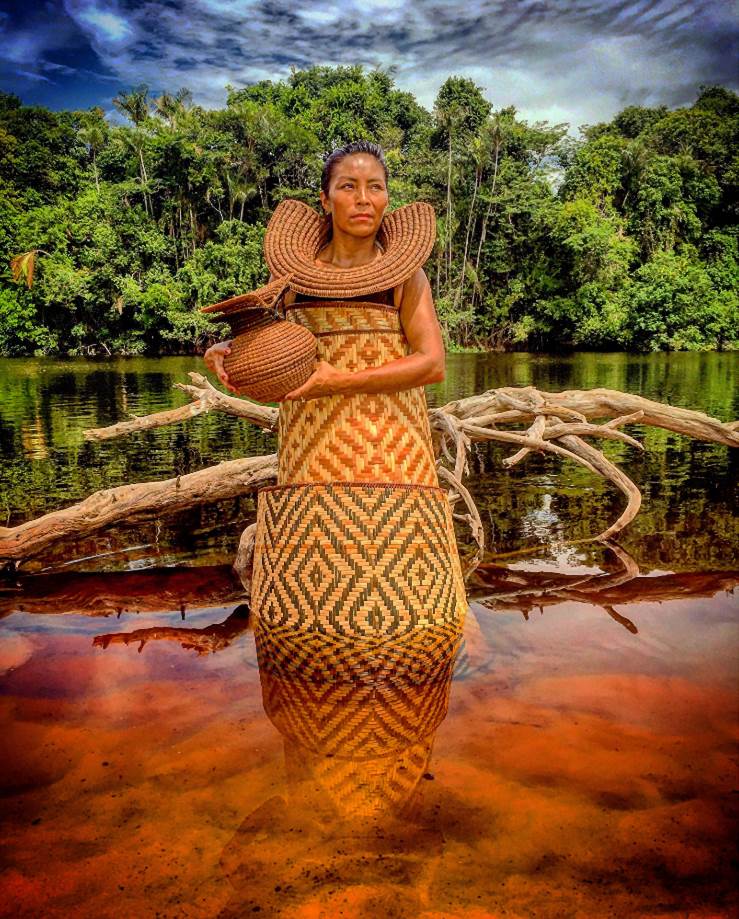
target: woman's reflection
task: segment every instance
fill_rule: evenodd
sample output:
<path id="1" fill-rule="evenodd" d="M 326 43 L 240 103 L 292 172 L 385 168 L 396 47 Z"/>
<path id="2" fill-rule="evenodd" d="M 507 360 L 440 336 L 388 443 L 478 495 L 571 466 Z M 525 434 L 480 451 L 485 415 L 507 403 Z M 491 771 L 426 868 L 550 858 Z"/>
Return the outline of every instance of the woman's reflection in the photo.
<path id="1" fill-rule="evenodd" d="M 452 674 L 464 623 L 412 629 L 401 637 L 359 642 L 325 629 L 271 628 L 257 622 L 255 633 L 265 712 L 284 738 L 286 782 L 283 794 L 277 794 L 248 816 L 224 850 L 221 864 L 235 892 L 231 903 L 221 916 L 240 916 L 258 908 L 263 915 L 292 915 L 313 905 L 331 914 L 331 903 L 353 915 L 381 915 L 386 904 L 405 904 L 401 916 L 422 903 L 425 873 L 442 845 L 435 812 L 423 793 L 433 778 L 429 763 L 434 737 L 447 712 Z"/>

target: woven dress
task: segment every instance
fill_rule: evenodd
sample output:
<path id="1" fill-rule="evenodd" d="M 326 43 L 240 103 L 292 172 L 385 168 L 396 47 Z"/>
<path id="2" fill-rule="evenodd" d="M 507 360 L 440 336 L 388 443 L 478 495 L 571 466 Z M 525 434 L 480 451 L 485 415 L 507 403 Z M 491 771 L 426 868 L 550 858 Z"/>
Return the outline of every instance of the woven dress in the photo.
<path id="1" fill-rule="evenodd" d="M 432 750 L 433 737 L 447 710 L 453 664 L 460 644 L 467 603 L 448 497 L 438 483 L 424 388 L 418 387 L 393 393 L 337 395 L 279 404 L 278 482 L 258 492 L 251 603 L 265 712 L 284 738 L 290 814 L 306 819 L 304 840 L 346 836 L 339 827 L 348 821 L 390 822 L 413 811 Z M 431 207 L 411 204 L 385 218 L 378 236 L 383 256 L 363 269 L 327 270 L 315 266 L 315 256 L 326 240 L 326 227 L 319 214 L 298 201 L 285 201 L 276 209 L 265 236 L 265 255 L 273 277 L 289 276 L 296 300 L 285 307 L 287 320 L 306 326 L 317 337 L 318 357 L 347 372 L 375 367 L 410 353 L 392 290 L 425 263 L 436 236 Z"/>
<path id="2" fill-rule="evenodd" d="M 397 638 L 421 627 L 457 630 L 468 608 L 449 501 L 437 478 L 424 388 L 418 387 L 393 393 L 337 395 L 279 404 L 278 484 L 259 490 L 251 604 L 260 624 L 279 642 L 276 632 L 298 628 L 334 636 L 374 642 Z M 391 289 L 412 275 L 426 261 L 436 234 L 429 205 L 406 205 L 384 219 L 378 240 L 385 250 L 377 261 L 358 269 L 323 269 L 313 262 L 326 238 L 326 227 L 319 214 L 299 201 L 287 200 L 277 208 L 267 230 L 264 252 L 273 275 L 291 274 L 297 301 L 286 308 L 286 318 L 309 328 L 318 339 L 318 357 L 343 370 L 354 371 L 377 366 L 410 353 Z"/>

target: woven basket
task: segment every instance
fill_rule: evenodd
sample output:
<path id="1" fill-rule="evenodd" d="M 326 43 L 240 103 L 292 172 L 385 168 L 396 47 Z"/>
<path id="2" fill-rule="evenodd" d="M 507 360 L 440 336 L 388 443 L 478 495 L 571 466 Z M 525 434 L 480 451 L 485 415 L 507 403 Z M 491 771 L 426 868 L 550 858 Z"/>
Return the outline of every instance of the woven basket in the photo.
<path id="1" fill-rule="evenodd" d="M 204 308 L 203 312 L 217 315 L 229 324 L 232 334 L 231 353 L 224 358 L 223 365 L 230 382 L 240 393 L 260 402 L 273 402 L 281 400 L 286 394 L 306 382 L 315 368 L 317 352 L 317 340 L 310 330 L 296 323 L 283 320 L 280 306 L 282 298 L 289 285 L 290 275 L 285 275 L 256 290 Z"/>
<path id="2" fill-rule="evenodd" d="M 317 340 L 310 330 L 296 323 L 285 320 L 275 320 L 270 314 L 241 318 L 239 323 L 240 333 L 233 338 L 231 345 L 231 353 L 225 356 L 223 364 L 230 382 L 240 393 L 260 402 L 278 402 L 289 392 L 305 383 L 314 371 L 317 353 Z"/>

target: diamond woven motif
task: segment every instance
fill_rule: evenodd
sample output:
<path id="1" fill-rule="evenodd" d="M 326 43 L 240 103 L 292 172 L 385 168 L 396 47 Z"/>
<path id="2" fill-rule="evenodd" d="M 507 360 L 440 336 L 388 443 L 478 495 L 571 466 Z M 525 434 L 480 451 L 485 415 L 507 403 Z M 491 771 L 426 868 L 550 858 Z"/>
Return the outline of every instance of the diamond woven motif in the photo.
<path id="1" fill-rule="evenodd" d="M 278 482 L 282 484 L 294 481 L 325 481 L 411 482 L 429 485 L 438 485 L 428 432 L 428 418 L 424 401 L 421 412 L 415 392 L 410 390 L 382 398 L 364 395 L 334 396 L 323 398 L 319 407 L 314 399 L 304 403 L 282 403 L 280 422 L 280 466 Z"/>
<path id="2" fill-rule="evenodd" d="M 315 335 L 323 335 L 330 332 L 353 331 L 402 332 L 398 312 L 395 308 L 379 306 L 371 307 L 367 305 L 359 306 L 354 302 L 346 305 L 336 304 L 329 306 L 292 306 L 287 308 L 286 317 L 308 327 Z"/>
<path id="3" fill-rule="evenodd" d="M 259 494 L 252 596 L 258 618 L 271 626 L 289 624 L 319 628 L 328 626 L 338 634 L 355 637 L 396 636 L 409 629 L 459 621 L 466 607 L 451 521 L 451 510 L 445 492 L 438 487 L 400 486 L 392 484 L 331 482 L 288 485 L 262 489 Z"/>
<path id="4" fill-rule="evenodd" d="M 279 404 L 278 484 L 259 491 L 251 587 L 251 601 L 264 707 L 285 741 L 287 776 L 312 815 L 331 813 L 364 821 L 409 810 L 428 766 L 434 734 L 447 711 L 451 678 L 467 606 L 450 502 L 438 479 L 424 386 L 394 392 L 341 394 Z M 264 249 L 273 274 L 294 270 L 290 288 L 303 296 L 286 305 L 286 319 L 310 330 L 317 342 L 317 357 L 340 370 L 354 372 L 382 366 L 412 353 L 401 319 L 405 297 L 398 287 L 421 267 L 435 239 L 432 209 L 419 203 L 393 212 L 379 237 L 383 258 L 352 270 L 319 266 L 314 259 L 325 241 L 326 222 L 300 202 L 282 202 L 270 223 Z"/>
<path id="5" fill-rule="evenodd" d="M 447 713 L 452 675 L 462 635 L 462 623 L 448 623 L 429 628 L 417 628 L 400 637 L 365 640 L 345 639 L 329 628 L 311 629 L 289 625 L 273 627 L 259 620 L 255 634 L 265 712 L 284 738 L 288 779 L 300 783 L 304 793 L 306 779 L 312 783 L 316 807 L 333 809 L 344 816 L 374 816 L 393 812 L 410 799 L 428 765 L 434 734 Z"/>
<path id="6" fill-rule="evenodd" d="M 281 403 L 279 417 L 279 460 L 278 483 L 346 481 L 390 482 L 438 485 L 425 393 L 422 386 L 393 393 L 338 395 L 303 402 L 289 401 Z M 408 354 L 408 344 L 404 335 L 382 330 L 390 325 L 401 330 L 397 311 L 354 304 L 350 306 L 313 306 L 292 310 L 291 314 L 312 331 L 322 335 L 318 340 L 318 357 L 343 370 L 354 371 L 386 363 Z"/>

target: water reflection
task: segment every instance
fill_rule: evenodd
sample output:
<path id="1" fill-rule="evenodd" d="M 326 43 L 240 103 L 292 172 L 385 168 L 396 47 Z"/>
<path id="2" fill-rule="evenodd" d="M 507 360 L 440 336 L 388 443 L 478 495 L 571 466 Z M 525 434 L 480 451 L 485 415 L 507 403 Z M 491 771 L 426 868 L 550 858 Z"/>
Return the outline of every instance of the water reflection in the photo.
<path id="1" fill-rule="evenodd" d="M 191 357 L 100 360 L 0 359 L 0 450 L 8 462 L 0 464 L 0 522 L 11 526 L 85 497 L 96 490 L 132 482 L 167 478 L 228 459 L 275 452 L 275 436 L 221 414 L 202 415 L 185 425 L 143 431 L 129 437 L 93 444 L 83 442 L 82 431 L 181 405 L 186 397 L 172 386 L 195 368 Z M 645 496 L 641 512 L 622 539 L 643 565 L 676 570 L 731 567 L 739 540 L 736 505 L 739 451 L 634 424 L 627 430 L 645 443 L 645 453 L 613 440 L 603 445 L 606 456 L 629 474 Z M 739 414 L 737 375 L 738 353 L 631 354 L 582 352 L 569 355 L 515 354 L 449 354 L 446 381 L 428 388 L 431 407 L 498 386 L 531 385 L 550 390 L 604 386 L 703 411 L 728 422 Z M 489 553 L 499 553 L 559 540 L 585 538 L 611 524 L 623 509 L 622 497 L 607 483 L 595 479 L 588 471 L 554 458 L 531 455 L 522 466 L 505 472 L 501 463 L 509 448 L 493 443 L 475 445 L 467 483 L 481 513 Z M 246 498 L 237 508 L 232 501 L 163 521 L 161 533 L 157 522 L 141 522 L 46 551 L 37 561 L 39 568 L 108 550 L 119 551 L 117 557 L 106 556 L 106 566 L 124 568 L 131 562 L 125 551 L 132 544 L 154 544 L 146 556 L 150 564 L 216 562 L 235 553 L 238 535 L 254 518 L 254 503 Z"/>
<path id="2" fill-rule="evenodd" d="M 639 632 L 637 624 L 615 609 L 615 605 L 640 604 L 648 602 L 662 602 L 682 598 L 712 597 L 719 591 L 733 591 L 739 581 L 739 570 L 684 573 L 663 572 L 642 576 L 635 559 L 618 544 L 608 543 L 613 571 L 598 570 L 576 574 L 563 570 L 518 570 L 484 562 L 475 570 L 469 595 L 481 605 L 499 611 L 520 611 L 527 622 L 533 610 L 543 614 L 546 607 L 556 607 L 569 601 L 587 604 L 603 611 L 633 635 Z"/>
<path id="3" fill-rule="evenodd" d="M 17 915 L 62 915 L 73 896 L 81 915 L 202 915 L 233 919 L 247 915 L 384 917 L 521 915 L 546 917 L 698 914 L 732 915 L 732 754 L 735 749 L 735 602 L 725 594 L 739 584 L 739 571 L 642 574 L 628 555 L 611 553 L 602 567 L 486 564 L 477 572 L 464 629 L 418 631 L 370 645 L 321 631 L 271 630 L 248 618 L 241 585 L 228 566 L 91 575 L 74 573 L 18 578 L 0 592 L 6 670 L 0 688 L 9 716 L 4 735 L 12 755 L 4 761 L 10 870 L 0 893 L 21 901 Z"/>
<path id="4" fill-rule="evenodd" d="M 225 848 L 220 862 L 235 893 L 220 916 L 237 917 L 258 907 L 262 914 L 296 915 L 297 911 L 320 906 L 330 916 L 332 899 L 350 905 L 354 915 L 385 915 L 381 904 L 404 905 L 403 915 L 412 915 L 408 908 L 422 906 L 423 876 L 432 857 L 440 853 L 443 839 L 433 812 L 424 807 L 424 789 L 433 778 L 430 762 L 435 733 L 447 714 L 452 674 L 462 635 L 462 622 L 453 627 L 417 628 L 399 639 L 385 639 L 372 643 L 352 640 L 324 628 L 272 630 L 258 623 L 255 631 L 263 702 L 267 716 L 283 737 L 286 786 L 248 816 Z"/>
<path id="5" fill-rule="evenodd" d="M 245 818 L 221 854 L 220 865 L 234 892 L 219 917 L 236 917 L 257 909 L 263 915 L 294 915 L 312 904 L 328 910 L 333 895 L 352 906 L 352 915 L 391 915 L 382 905 L 404 904 L 403 916 L 422 908 L 423 877 L 431 858 L 440 854 L 443 840 L 433 808 L 424 807 L 423 789 L 433 779 L 430 762 L 435 733 L 447 714 L 452 677 L 465 621 L 410 627 L 398 637 L 360 638 L 321 622 L 304 628 L 292 623 L 274 626 L 256 616 L 254 633 L 265 714 L 284 739 L 285 788 L 266 800 Z M 203 628 L 163 627 L 97 635 L 93 644 L 106 649 L 113 644 L 137 644 L 141 652 L 148 641 L 173 641 L 200 654 L 221 650 L 247 628 L 246 606 L 241 605 L 224 622 Z"/>
<path id="6" fill-rule="evenodd" d="M 222 622 L 199 628 L 175 627 L 151 627 L 127 632 L 109 633 L 95 636 L 93 643 L 96 647 L 107 648 L 112 644 L 137 645 L 140 654 L 149 641 L 172 641 L 177 643 L 185 650 L 192 650 L 201 655 L 217 652 L 231 645 L 233 641 L 247 631 L 249 624 L 249 607 L 245 604 L 241 604 Z"/>

